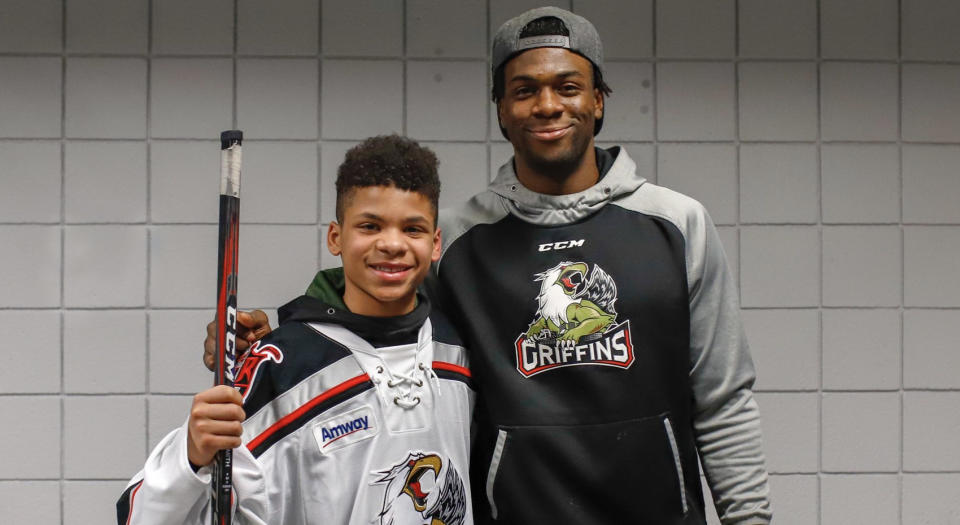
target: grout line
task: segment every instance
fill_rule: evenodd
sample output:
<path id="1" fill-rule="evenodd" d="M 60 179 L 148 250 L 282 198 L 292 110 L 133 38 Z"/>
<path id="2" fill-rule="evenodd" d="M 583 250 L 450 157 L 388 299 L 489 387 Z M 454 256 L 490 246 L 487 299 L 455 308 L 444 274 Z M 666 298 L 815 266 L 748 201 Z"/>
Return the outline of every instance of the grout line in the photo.
<path id="1" fill-rule="evenodd" d="M 61 523 L 64 523 L 66 498 L 64 481 L 66 457 L 65 448 L 67 442 L 66 435 L 66 400 L 64 395 L 65 389 L 65 333 L 66 326 L 64 309 L 65 305 L 66 225 L 66 138 L 66 110 L 67 72 L 66 45 L 67 31 L 67 0 L 63 0 L 61 6 L 61 51 L 60 55 L 61 63 L 61 87 L 60 160 L 61 177 L 60 182 L 60 306 L 59 312 L 60 344 L 59 352 L 60 368 L 59 417 L 60 430 L 59 465 L 59 514 Z"/>

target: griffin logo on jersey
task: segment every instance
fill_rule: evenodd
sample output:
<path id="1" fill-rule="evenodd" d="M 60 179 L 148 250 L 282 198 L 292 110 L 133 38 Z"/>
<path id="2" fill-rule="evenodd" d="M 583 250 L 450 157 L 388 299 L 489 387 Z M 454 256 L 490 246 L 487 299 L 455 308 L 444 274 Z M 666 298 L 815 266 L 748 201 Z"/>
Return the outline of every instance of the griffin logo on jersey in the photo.
<path id="1" fill-rule="evenodd" d="M 634 362 L 629 320 L 616 324 L 617 314 L 614 304 L 618 298 L 615 281 L 597 264 L 591 269 L 587 263 L 566 261 L 535 275 L 535 281 L 541 282 L 540 291 L 536 298 L 538 305 L 536 316 L 525 333 L 520 334 L 515 342 L 518 372 L 527 377 L 555 368 L 577 365 L 600 365 L 627 368 Z"/>
<path id="2" fill-rule="evenodd" d="M 372 473 L 379 478 L 373 483 L 386 484 L 383 507 L 378 516 L 380 525 L 462 525 L 466 522 L 467 507 L 466 494 L 462 478 L 450 460 L 445 461 L 437 454 L 427 454 L 418 451 L 409 453 L 403 461 L 389 468 Z"/>
<path id="3" fill-rule="evenodd" d="M 245 400 L 255 379 L 257 372 L 262 364 L 266 361 L 273 361 L 280 364 L 283 360 L 283 354 L 279 347 L 269 344 L 261 345 L 259 340 L 251 346 L 238 362 L 238 369 L 235 375 L 234 385 L 240 392 Z"/>

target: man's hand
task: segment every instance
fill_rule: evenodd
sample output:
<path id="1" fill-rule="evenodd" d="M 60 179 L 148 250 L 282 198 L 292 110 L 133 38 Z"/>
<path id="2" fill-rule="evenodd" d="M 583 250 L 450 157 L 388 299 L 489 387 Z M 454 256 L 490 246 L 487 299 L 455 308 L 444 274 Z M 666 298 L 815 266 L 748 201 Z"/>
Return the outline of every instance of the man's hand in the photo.
<path id="1" fill-rule="evenodd" d="M 237 312 L 237 331 L 236 342 L 238 357 L 248 349 L 252 343 L 262 338 L 271 332 L 267 315 L 261 310 L 255 310 L 248 312 Z M 216 321 L 214 320 L 207 325 L 207 335 L 204 342 L 204 351 L 203 360 L 205 365 L 209 370 L 213 370 L 215 361 L 214 357 L 216 344 Z"/>
<path id="2" fill-rule="evenodd" d="M 242 405 L 242 397 L 236 389 L 222 384 L 198 393 L 194 397 L 188 424 L 188 459 L 193 465 L 204 466 L 212 462 L 218 450 L 235 448 L 241 446 L 242 423 L 245 417 Z"/>

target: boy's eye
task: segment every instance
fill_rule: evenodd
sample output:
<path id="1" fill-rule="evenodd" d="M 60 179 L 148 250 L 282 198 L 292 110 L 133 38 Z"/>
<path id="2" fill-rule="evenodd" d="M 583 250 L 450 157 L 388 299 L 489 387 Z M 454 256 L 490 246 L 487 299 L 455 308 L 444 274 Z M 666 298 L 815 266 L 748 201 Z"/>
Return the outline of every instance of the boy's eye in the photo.
<path id="1" fill-rule="evenodd" d="M 412 234 L 420 234 L 425 233 L 426 230 L 424 228 L 417 226 L 406 227 L 405 230 L 406 232 Z"/>
<path id="2" fill-rule="evenodd" d="M 358 225 L 358 228 L 362 230 L 373 231 L 379 230 L 379 226 L 373 223 L 363 223 Z"/>

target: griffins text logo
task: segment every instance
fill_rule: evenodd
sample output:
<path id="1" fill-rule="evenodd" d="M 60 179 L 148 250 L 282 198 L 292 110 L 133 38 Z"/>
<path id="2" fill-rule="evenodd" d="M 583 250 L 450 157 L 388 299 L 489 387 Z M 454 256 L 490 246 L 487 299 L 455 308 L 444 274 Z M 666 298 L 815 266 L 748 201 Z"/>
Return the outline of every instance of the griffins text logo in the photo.
<path id="1" fill-rule="evenodd" d="M 563 262 L 537 275 L 535 281 L 541 282 L 540 292 L 537 296 L 538 308 L 535 319 L 531 322 L 526 332 L 519 335 L 515 342 L 518 372 L 527 377 L 556 368 L 578 365 L 596 365 L 629 368 L 635 360 L 628 319 L 618 324 L 615 306 L 617 291 L 615 281 L 598 265 L 591 267 L 585 262 Z"/>

